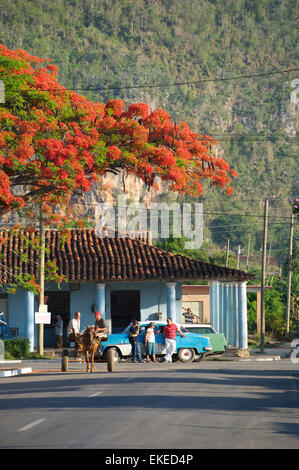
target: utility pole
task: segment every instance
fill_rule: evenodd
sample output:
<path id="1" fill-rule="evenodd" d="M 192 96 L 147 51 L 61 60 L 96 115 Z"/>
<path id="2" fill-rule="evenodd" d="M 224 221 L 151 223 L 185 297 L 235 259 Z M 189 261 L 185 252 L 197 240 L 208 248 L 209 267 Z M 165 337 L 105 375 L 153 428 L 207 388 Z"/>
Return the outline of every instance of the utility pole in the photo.
<path id="1" fill-rule="evenodd" d="M 229 253 L 230 241 L 228 237 L 227 241 L 226 252 L 226 262 L 225 266 L 228 267 L 229 267 Z"/>
<path id="2" fill-rule="evenodd" d="M 265 291 L 266 269 L 266 252 L 267 242 L 268 220 L 268 201 L 266 198 L 264 206 L 264 224 L 263 237 L 262 260 L 261 286 L 261 300 L 260 323 L 260 352 L 263 353 L 264 351 L 265 327 Z"/>
<path id="3" fill-rule="evenodd" d="M 248 271 L 249 267 L 249 256 L 250 252 L 251 236 L 251 232 L 249 235 L 248 243 L 247 254 L 246 267 L 246 271 Z"/>
<path id="4" fill-rule="evenodd" d="M 293 239 L 294 221 L 294 215 L 293 212 L 291 216 L 290 227 L 290 233 L 289 248 L 288 269 L 288 277 L 287 298 L 286 319 L 286 335 L 289 336 L 290 318 L 290 314 L 291 292 L 292 270 L 293 243 Z"/>
<path id="5" fill-rule="evenodd" d="M 271 236 L 270 241 L 268 256 L 267 262 L 266 275 L 266 279 L 267 277 L 270 264 L 271 251 L 272 247 L 272 238 Z"/>
<path id="6" fill-rule="evenodd" d="M 43 221 L 42 204 L 41 202 L 40 209 L 40 238 L 39 242 L 40 248 L 40 256 L 39 279 L 40 286 L 39 305 L 39 312 L 40 310 L 40 306 L 44 304 L 44 294 L 45 272 L 45 229 Z M 44 353 L 44 324 L 38 324 L 38 339 L 37 350 L 38 354 L 43 355 Z"/>
<path id="7" fill-rule="evenodd" d="M 238 248 L 237 261 L 237 271 L 239 268 L 240 255 L 241 251 L 241 247 L 239 244 Z"/>

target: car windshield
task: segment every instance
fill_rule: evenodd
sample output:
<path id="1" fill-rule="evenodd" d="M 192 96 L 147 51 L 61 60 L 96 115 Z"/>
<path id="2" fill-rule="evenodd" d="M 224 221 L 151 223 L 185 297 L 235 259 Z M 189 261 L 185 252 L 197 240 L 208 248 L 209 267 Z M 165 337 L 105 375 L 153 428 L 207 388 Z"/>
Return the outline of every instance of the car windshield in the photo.
<path id="1" fill-rule="evenodd" d="M 188 331 L 193 333 L 202 334 L 208 334 L 215 333 L 212 328 L 206 327 L 192 327 L 188 328 Z"/>

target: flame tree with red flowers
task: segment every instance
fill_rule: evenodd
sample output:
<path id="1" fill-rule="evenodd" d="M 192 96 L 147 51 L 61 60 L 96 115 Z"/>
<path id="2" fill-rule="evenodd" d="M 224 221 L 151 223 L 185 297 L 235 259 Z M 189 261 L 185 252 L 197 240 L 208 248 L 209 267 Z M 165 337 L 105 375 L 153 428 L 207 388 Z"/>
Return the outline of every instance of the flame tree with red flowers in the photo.
<path id="1" fill-rule="evenodd" d="M 229 196 L 232 192 L 231 177 L 237 177 L 237 172 L 229 167 L 227 162 L 213 155 L 211 146 L 218 143 L 211 137 L 193 132 L 185 122 L 175 124 L 165 110 L 159 109 L 150 112 L 148 104 L 142 103 L 131 104 L 126 108 L 123 100 L 110 100 L 106 103 L 94 103 L 60 85 L 57 80 L 57 67 L 51 64 L 51 59 L 43 59 L 29 54 L 23 50 L 11 50 L 0 44 L 0 79 L 4 83 L 5 99 L 0 105 L 0 216 L 12 210 L 21 211 L 34 218 L 32 208 L 38 204 L 42 209 L 42 218 L 45 225 L 52 223 L 64 225 L 66 220 L 52 210 L 61 206 L 65 214 L 71 194 L 88 192 L 93 182 L 97 182 L 105 174 L 123 171 L 140 177 L 148 187 L 158 187 L 158 181 L 167 182 L 171 190 L 186 193 L 195 197 L 201 194 L 203 180 L 210 180 L 212 185 L 221 187 Z M 12 289 L 19 285 L 26 289 L 39 290 L 39 284 L 31 277 L 24 279 L 16 275 L 16 284 Z M 48 269 L 50 276 L 48 280 L 64 281 L 52 264 Z M 1 236 L 0 244 L 5 243 L 5 237 Z"/>
<path id="2" fill-rule="evenodd" d="M 60 85 L 57 80 L 57 69 L 49 59 L 41 59 L 21 50 L 13 51 L 0 44 L 0 78 L 5 84 L 5 101 L 0 107 L 0 213 L 22 208 L 38 202 L 49 208 L 58 205 L 66 206 L 72 193 L 89 191 L 92 183 L 108 172 L 116 173 L 121 170 L 138 176 L 150 187 L 157 186 L 159 179 L 169 183 L 169 189 L 190 194 L 195 197 L 201 194 L 203 180 L 209 179 L 212 185 L 222 187 L 228 195 L 232 193 L 231 178 L 238 175 L 224 160 L 213 155 L 211 149 L 212 144 L 217 142 L 211 137 L 193 132 L 185 122 L 175 124 L 165 110 L 159 109 L 150 112 L 148 104 L 142 103 L 130 104 L 126 110 L 123 100 L 110 100 L 105 104 L 92 102 Z"/>

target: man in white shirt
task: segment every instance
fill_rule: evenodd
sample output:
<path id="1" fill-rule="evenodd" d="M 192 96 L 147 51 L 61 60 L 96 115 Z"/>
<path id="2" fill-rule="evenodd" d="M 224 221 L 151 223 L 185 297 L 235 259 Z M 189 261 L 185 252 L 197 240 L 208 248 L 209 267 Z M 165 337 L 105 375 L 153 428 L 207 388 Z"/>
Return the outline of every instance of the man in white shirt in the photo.
<path id="1" fill-rule="evenodd" d="M 67 328 L 67 336 L 68 342 L 75 342 L 75 356 L 77 359 L 78 353 L 77 348 L 78 350 L 78 348 L 76 340 L 77 340 L 80 334 L 80 312 L 76 312 L 75 316 L 76 317 L 71 320 L 70 321 Z"/>

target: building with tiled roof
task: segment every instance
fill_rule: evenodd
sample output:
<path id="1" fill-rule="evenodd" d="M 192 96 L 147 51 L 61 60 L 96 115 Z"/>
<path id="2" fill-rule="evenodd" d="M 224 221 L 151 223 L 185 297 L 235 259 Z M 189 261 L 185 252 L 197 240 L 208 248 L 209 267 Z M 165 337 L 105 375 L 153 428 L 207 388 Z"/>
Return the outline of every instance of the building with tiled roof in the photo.
<path id="1" fill-rule="evenodd" d="M 164 251 L 139 238 L 134 239 L 127 236 L 107 236 L 100 238 L 94 229 L 71 230 L 69 241 L 63 241 L 59 230 L 46 230 L 46 260 L 55 261 L 58 268 L 58 273 L 65 276 L 69 282 L 63 285 L 60 290 L 54 284 L 46 286 L 46 302 L 53 318 L 58 314 L 62 315 L 65 326 L 76 311 L 81 311 L 81 325 L 92 324 L 94 320 L 94 310 L 100 310 L 109 325 L 110 331 L 115 332 L 123 328 L 134 318 L 142 320 L 165 319 L 169 315 L 180 324 L 182 320 L 182 290 L 181 285 L 187 281 L 208 281 L 214 286 L 225 285 L 225 297 L 221 298 L 211 289 L 211 308 L 214 312 L 214 317 L 226 315 L 227 321 L 223 322 L 229 327 L 231 321 L 235 326 L 235 346 L 246 347 L 243 323 L 247 317 L 243 288 L 247 281 L 255 276 L 240 270 L 231 269 L 195 260 L 189 257 Z M 28 336 L 30 330 L 31 344 L 37 340 L 32 338 L 34 327 L 32 327 L 33 315 L 37 308 L 37 304 L 31 293 L 18 290 L 15 295 L 5 294 L 5 287 L 13 283 L 16 274 L 33 274 L 38 279 L 39 267 L 39 253 L 24 239 L 28 237 L 31 242 L 38 233 L 17 231 L 7 242 L 0 243 L 0 280 L 2 287 L 2 306 L 7 301 L 6 313 L 10 328 L 14 329 L 20 336 Z M 54 341 L 54 325 L 45 325 L 45 346 L 52 346 Z M 5 239 L 5 232 L 0 232 L 0 239 Z"/>
<path id="2" fill-rule="evenodd" d="M 71 230 L 70 240 L 62 242 L 62 238 L 60 232 L 56 230 L 47 230 L 45 235 L 46 245 L 46 260 L 55 261 L 58 268 L 58 273 L 63 275 L 71 282 L 153 281 L 184 281 L 188 280 L 201 281 L 246 281 L 254 276 L 239 270 L 227 268 L 195 260 L 186 256 L 171 253 L 137 239 L 126 237 L 108 237 L 100 238 L 94 229 L 86 229 L 84 230 Z M 0 253 L 2 260 L 0 267 L 0 279 L 3 284 L 12 283 L 17 270 L 21 274 L 33 274 L 38 278 L 39 268 L 39 254 L 25 239 L 33 240 L 36 234 L 19 231 L 8 242 L 0 245 Z M 0 238 L 5 238 L 5 232 L 0 232 Z"/>

